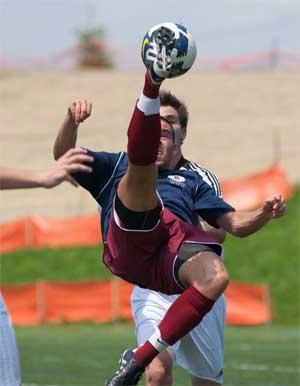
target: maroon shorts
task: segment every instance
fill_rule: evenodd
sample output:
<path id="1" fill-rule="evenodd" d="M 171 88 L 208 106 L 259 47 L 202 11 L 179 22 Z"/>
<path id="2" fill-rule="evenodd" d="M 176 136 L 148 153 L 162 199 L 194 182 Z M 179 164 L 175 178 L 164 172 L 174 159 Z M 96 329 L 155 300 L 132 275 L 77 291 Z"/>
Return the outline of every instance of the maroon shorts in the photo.
<path id="1" fill-rule="evenodd" d="M 221 252 L 221 248 L 215 240 L 202 231 L 195 225 L 184 222 L 166 208 L 163 208 L 161 214 L 160 221 L 154 229 L 149 231 L 129 230 L 123 229 L 121 224 L 118 225 L 119 219 L 114 217 L 114 210 L 112 210 L 107 236 L 104 246 L 104 253 L 103 258 L 105 264 L 111 272 L 127 281 L 149 289 L 162 292 L 166 294 L 176 294 L 180 293 L 184 290 L 174 275 L 174 269 L 179 249 L 182 244 L 191 242 L 198 243 L 210 246 L 218 246 Z"/>

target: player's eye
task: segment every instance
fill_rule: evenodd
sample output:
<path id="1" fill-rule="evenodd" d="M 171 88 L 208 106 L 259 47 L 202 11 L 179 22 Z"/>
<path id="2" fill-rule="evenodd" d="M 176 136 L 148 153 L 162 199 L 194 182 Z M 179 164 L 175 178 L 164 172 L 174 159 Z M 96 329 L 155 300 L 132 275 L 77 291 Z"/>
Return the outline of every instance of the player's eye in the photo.
<path id="1" fill-rule="evenodd" d="M 171 139 L 172 138 L 172 134 L 168 131 L 164 130 L 162 130 L 161 134 L 161 138 Z"/>

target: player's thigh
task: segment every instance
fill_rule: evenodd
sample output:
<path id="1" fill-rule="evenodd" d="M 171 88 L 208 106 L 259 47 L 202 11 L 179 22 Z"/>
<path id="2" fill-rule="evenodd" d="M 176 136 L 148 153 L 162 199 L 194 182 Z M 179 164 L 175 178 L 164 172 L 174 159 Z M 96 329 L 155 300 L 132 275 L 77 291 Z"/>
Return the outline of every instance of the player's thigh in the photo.
<path id="1" fill-rule="evenodd" d="M 206 296 L 212 299 L 217 299 L 225 289 L 229 281 L 229 277 L 224 263 L 218 255 L 212 251 L 201 251 L 193 256 L 183 263 L 179 270 L 179 281 L 186 287 L 193 285 L 202 293 Z"/>
<path id="2" fill-rule="evenodd" d="M 118 195 L 124 206 L 133 211 L 145 211 L 153 209 L 157 206 L 157 197 L 156 193 L 157 177 L 157 168 L 155 164 L 144 166 L 140 166 L 129 164 L 126 174 L 122 178 L 118 187 Z"/>
<path id="3" fill-rule="evenodd" d="M 219 386 L 222 384 L 216 382 L 205 379 L 199 378 L 192 375 L 191 378 L 191 382 L 192 386 Z"/>

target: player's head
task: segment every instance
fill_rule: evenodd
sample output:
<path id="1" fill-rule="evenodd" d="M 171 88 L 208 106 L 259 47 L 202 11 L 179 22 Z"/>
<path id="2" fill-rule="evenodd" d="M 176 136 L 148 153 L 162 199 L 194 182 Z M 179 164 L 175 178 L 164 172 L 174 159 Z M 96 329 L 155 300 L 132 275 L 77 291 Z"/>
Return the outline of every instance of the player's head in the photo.
<path id="1" fill-rule="evenodd" d="M 178 146 L 175 139 L 175 131 L 171 122 L 167 121 L 169 120 L 161 116 L 161 135 L 157 158 L 156 163 L 158 167 L 164 169 L 170 169 L 173 162 L 173 158 L 176 153 Z"/>
<path id="2" fill-rule="evenodd" d="M 189 116 L 187 108 L 185 104 L 171 93 L 164 90 L 161 90 L 159 95 L 160 99 L 160 115 L 165 118 L 171 123 L 173 127 L 175 132 L 176 142 L 181 146 L 186 136 L 186 132 Z"/>

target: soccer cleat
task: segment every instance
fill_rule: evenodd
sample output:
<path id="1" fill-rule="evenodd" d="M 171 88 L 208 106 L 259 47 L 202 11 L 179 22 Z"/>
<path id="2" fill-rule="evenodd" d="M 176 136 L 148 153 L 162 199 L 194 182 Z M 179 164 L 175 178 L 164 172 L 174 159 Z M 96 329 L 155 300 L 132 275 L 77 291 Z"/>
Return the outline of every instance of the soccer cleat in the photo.
<path id="1" fill-rule="evenodd" d="M 106 382 L 105 386 L 132 386 L 137 385 L 141 377 L 145 370 L 145 369 L 138 366 L 133 356 L 134 354 L 132 349 L 127 349 L 122 355 L 119 361 L 120 367 L 112 377 Z"/>
<path id="2" fill-rule="evenodd" d="M 150 72 L 150 76 L 155 83 L 161 83 L 170 73 L 174 60 L 177 55 L 177 50 L 178 49 L 174 48 L 175 44 L 175 33 L 170 29 L 163 26 L 153 33 L 152 48 L 153 48 L 152 53 L 153 59 L 147 62 L 147 66 Z"/>

